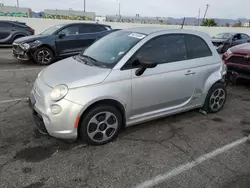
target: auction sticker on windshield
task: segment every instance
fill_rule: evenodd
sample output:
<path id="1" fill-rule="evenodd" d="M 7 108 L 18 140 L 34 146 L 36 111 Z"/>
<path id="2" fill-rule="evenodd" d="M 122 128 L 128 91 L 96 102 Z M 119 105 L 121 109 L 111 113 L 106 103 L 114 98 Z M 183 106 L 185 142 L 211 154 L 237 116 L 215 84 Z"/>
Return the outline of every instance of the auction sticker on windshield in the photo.
<path id="1" fill-rule="evenodd" d="M 133 33 L 129 34 L 130 37 L 139 38 L 137 39 L 142 39 L 147 35 L 145 35 L 138 33 Z"/>

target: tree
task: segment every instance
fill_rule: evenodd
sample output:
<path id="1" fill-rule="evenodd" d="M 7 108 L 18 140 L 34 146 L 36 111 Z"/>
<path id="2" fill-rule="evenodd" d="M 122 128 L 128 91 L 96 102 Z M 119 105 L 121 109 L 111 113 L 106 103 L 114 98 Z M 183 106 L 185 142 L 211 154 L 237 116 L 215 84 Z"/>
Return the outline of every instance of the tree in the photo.
<path id="1" fill-rule="evenodd" d="M 240 21 L 236 22 L 238 23 L 233 24 L 233 27 L 241 27 L 242 26 L 242 22 Z"/>
<path id="2" fill-rule="evenodd" d="M 206 19 L 203 21 L 202 22 L 201 26 L 217 26 L 217 24 L 214 19 Z"/>
<path id="3" fill-rule="evenodd" d="M 230 25 L 231 24 L 227 23 L 226 22 L 225 27 L 230 27 Z"/>

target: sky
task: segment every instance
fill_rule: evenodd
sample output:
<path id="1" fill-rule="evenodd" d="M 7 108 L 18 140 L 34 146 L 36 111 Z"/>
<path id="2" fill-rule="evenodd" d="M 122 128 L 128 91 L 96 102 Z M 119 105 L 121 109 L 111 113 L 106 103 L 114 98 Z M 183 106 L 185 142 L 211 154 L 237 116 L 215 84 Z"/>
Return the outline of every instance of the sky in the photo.
<path id="1" fill-rule="evenodd" d="M 149 16 L 172 17 L 176 18 L 185 17 L 198 17 L 199 8 L 201 13 L 201 17 L 203 17 L 206 8 L 206 4 L 210 5 L 207 13 L 207 17 L 216 18 L 227 18 L 231 19 L 244 18 L 250 18 L 250 8 L 249 0 L 120 0 L 121 10 L 121 15 L 134 16 L 138 14 L 141 16 Z M 64 9 L 83 10 L 84 4 L 84 0 L 19 0 L 20 7 L 28 7 L 35 11 L 41 11 L 45 9 Z M 118 14 L 119 9 L 118 0 L 86 0 L 86 11 L 94 12 L 98 15 L 111 15 Z M 0 0 L 0 2 L 3 1 L 6 6 L 15 6 L 18 0 Z"/>

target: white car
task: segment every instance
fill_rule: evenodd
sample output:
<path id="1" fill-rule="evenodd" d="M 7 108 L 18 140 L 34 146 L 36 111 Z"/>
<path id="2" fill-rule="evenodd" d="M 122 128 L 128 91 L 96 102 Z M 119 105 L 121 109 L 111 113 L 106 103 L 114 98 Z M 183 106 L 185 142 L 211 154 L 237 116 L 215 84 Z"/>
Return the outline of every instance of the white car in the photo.
<path id="1" fill-rule="evenodd" d="M 79 136 L 91 144 L 99 145 L 109 142 L 117 136 L 122 127 L 136 124 L 166 116 L 202 107 L 209 112 L 218 112 L 223 106 L 226 100 L 226 89 L 224 83 L 224 77 L 226 73 L 225 65 L 213 45 L 208 35 L 200 32 L 180 29 L 170 30 L 155 28 L 135 28 L 115 32 L 101 38 L 79 55 L 61 61 L 49 66 L 41 72 L 35 82 L 30 99 L 31 104 L 39 130 L 52 136 L 65 139 L 75 139 Z"/>

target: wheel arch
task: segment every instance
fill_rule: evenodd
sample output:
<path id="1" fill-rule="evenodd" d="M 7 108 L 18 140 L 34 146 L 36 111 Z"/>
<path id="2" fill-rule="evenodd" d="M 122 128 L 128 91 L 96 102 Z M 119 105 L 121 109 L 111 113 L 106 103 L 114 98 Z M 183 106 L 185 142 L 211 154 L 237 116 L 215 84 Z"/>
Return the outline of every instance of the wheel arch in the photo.
<path id="1" fill-rule="evenodd" d="M 39 49 L 45 47 L 43 48 L 48 48 L 50 51 L 51 49 L 51 51 L 55 57 L 56 53 L 55 55 L 55 49 L 49 45 L 47 44 L 41 44 L 41 45 L 37 47 L 34 51 L 38 50 Z"/>
<path id="2" fill-rule="evenodd" d="M 102 99 L 100 100 L 92 102 L 94 103 L 89 104 L 87 108 L 83 109 L 83 110 L 79 115 L 80 118 L 78 124 L 79 126 L 77 128 L 78 134 L 79 136 L 80 124 L 80 123 L 83 119 L 86 113 L 87 113 L 93 108 L 96 106 L 101 105 L 109 105 L 113 106 L 121 113 L 122 117 L 122 123 L 123 121 L 122 127 L 125 127 L 126 123 L 126 112 L 124 106 L 118 101 L 114 99 Z"/>

